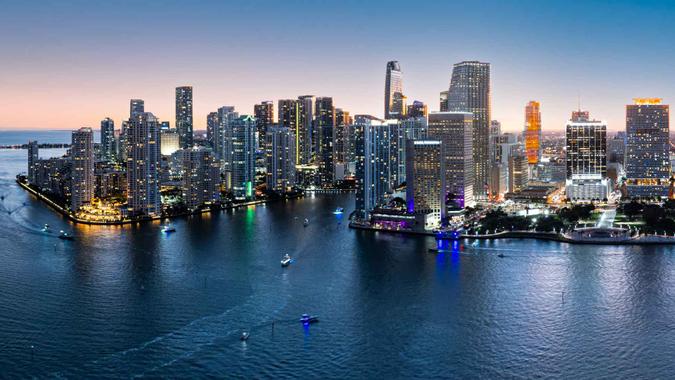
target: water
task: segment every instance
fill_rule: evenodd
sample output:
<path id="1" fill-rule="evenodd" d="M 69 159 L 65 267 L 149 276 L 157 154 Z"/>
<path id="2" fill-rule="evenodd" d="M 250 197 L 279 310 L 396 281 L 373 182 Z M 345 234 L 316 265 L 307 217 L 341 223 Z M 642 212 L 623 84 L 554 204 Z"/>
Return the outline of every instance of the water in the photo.
<path id="1" fill-rule="evenodd" d="M 477 247 L 461 244 L 451 253 L 437 255 L 426 252 L 435 245 L 433 240 L 350 230 L 331 210 L 344 205 L 348 214 L 353 208 L 352 195 L 326 195 L 174 221 L 178 232 L 162 236 L 159 223 L 120 227 L 74 226 L 26 194 L 13 183 L 13 173 L 25 170 L 25 150 L 0 151 L 0 209 L 18 209 L 0 218 L 0 343 L 0 377 L 185 377 L 434 378 L 668 378 L 675 370 L 671 355 L 675 350 L 675 255 L 671 247 L 596 247 L 527 240 L 481 242 Z M 43 223 L 76 233 L 77 241 L 65 242 L 39 231 Z M 297 320 L 301 313 L 319 314 L 321 322 L 306 329 Z M 297 260 L 284 270 L 278 260 L 287 251 Z M 248 343 L 238 341 L 242 330 L 252 332 Z M 63 152 L 42 150 L 41 156 L 57 155 Z M 312 220 L 308 228 L 301 225 L 305 216 Z"/>

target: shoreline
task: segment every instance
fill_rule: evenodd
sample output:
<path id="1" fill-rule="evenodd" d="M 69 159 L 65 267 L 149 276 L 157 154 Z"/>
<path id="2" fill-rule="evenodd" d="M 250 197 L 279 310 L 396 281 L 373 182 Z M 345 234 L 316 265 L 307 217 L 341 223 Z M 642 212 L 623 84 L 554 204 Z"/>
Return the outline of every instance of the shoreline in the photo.
<path id="1" fill-rule="evenodd" d="M 648 236 L 640 237 L 646 240 L 638 240 L 638 238 L 627 240 L 579 240 L 571 239 L 559 233 L 549 232 L 519 231 L 506 231 L 500 233 L 485 235 L 473 235 L 461 234 L 456 240 L 470 239 L 477 240 L 520 239 L 530 239 L 552 241 L 563 243 L 583 245 L 620 245 L 624 246 L 631 245 L 675 245 L 675 237 L 666 237 L 666 241 L 649 240 L 652 238 L 665 238 L 658 236 Z M 366 231 L 416 236 L 425 236 L 434 237 L 437 233 L 430 231 L 390 230 L 349 222 L 349 228 Z"/>
<path id="2" fill-rule="evenodd" d="M 242 203 L 224 207 L 212 208 L 205 208 L 195 212 L 184 212 L 172 215 L 153 217 L 149 217 L 130 220 L 124 220 L 112 222 L 94 221 L 90 221 L 82 219 L 76 217 L 70 212 L 41 193 L 33 189 L 25 183 L 21 182 L 17 177 L 16 183 L 30 194 L 46 204 L 53 210 L 60 214 L 70 221 L 76 224 L 95 225 L 101 225 L 114 226 L 131 224 L 183 218 L 188 216 L 219 211 L 233 210 L 244 207 L 255 205 L 265 204 L 278 201 L 297 199 L 303 197 L 304 193 L 300 193 L 290 196 L 284 196 L 283 198 L 271 200 L 259 200 Z"/>

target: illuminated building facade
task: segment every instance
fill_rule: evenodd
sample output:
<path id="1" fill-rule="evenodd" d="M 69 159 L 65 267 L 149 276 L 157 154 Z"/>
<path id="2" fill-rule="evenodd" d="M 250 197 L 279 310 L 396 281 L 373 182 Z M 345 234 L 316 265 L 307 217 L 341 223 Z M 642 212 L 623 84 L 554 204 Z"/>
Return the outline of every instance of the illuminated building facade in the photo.
<path id="1" fill-rule="evenodd" d="M 167 129 L 169 130 L 160 130 L 160 154 L 163 156 L 170 156 L 175 152 L 180 149 L 179 142 L 179 136 L 175 130 Z"/>
<path id="2" fill-rule="evenodd" d="M 254 116 L 256 120 L 256 127 L 258 136 L 259 146 L 264 148 L 265 139 L 265 135 L 268 128 L 274 124 L 274 103 L 271 101 L 264 101 L 259 104 L 254 104 Z"/>
<path id="3" fill-rule="evenodd" d="M 335 171 L 334 158 L 334 131 L 336 122 L 335 111 L 333 104 L 333 99 L 330 97 L 316 97 L 315 110 L 314 130 L 317 137 L 316 146 L 317 151 L 316 160 L 319 167 L 319 180 L 322 185 L 329 185 L 333 183 Z"/>
<path id="4" fill-rule="evenodd" d="M 419 221 L 423 221 L 425 229 L 430 229 L 440 226 L 442 220 L 446 218 L 445 191 L 445 174 L 446 170 L 442 142 L 437 140 L 416 140 L 407 146 L 406 161 L 407 180 L 406 193 L 407 212 L 420 217 Z"/>
<path id="5" fill-rule="evenodd" d="M 607 144 L 606 133 L 607 127 L 604 121 L 591 120 L 587 111 L 578 111 L 572 113 L 572 118 L 568 122 L 566 128 L 566 195 L 569 200 L 582 202 L 599 201 L 608 198 L 609 188 L 609 182 L 607 178 L 606 150 Z"/>
<path id="6" fill-rule="evenodd" d="M 110 161 L 116 158 L 117 155 L 115 149 L 114 125 L 114 121 L 110 118 L 106 118 L 101 121 L 100 125 L 101 143 L 101 156 L 103 160 Z"/>
<path id="7" fill-rule="evenodd" d="M 428 115 L 428 109 L 427 105 L 420 101 L 415 100 L 412 104 L 408 106 L 407 111 L 406 117 L 408 118 L 425 117 Z"/>
<path id="8" fill-rule="evenodd" d="M 626 106 L 626 131 L 627 139 L 625 164 L 627 193 L 629 197 L 664 197 L 668 195 L 669 181 L 671 174 L 671 166 L 669 158 L 669 106 L 661 103 L 661 98 L 639 98 L 634 100 L 634 104 Z"/>
<path id="9" fill-rule="evenodd" d="M 473 116 L 473 162 L 475 175 L 474 184 L 474 195 L 483 199 L 487 194 L 489 163 L 489 127 L 491 118 L 490 89 L 490 64 L 476 61 L 464 61 L 454 65 L 448 95 L 448 111 L 461 112 L 470 112 Z"/>
<path id="10" fill-rule="evenodd" d="M 266 175 L 266 179 L 267 189 L 281 193 L 289 191 L 295 184 L 295 137 L 292 130 L 286 127 L 271 126 L 267 129 L 266 138 L 266 162 L 267 166 Z"/>
<path id="11" fill-rule="evenodd" d="M 385 87 L 384 106 L 384 119 L 397 119 L 402 117 L 405 113 L 405 96 L 403 95 L 402 84 L 402 72 L 399 63 L 396 61 L 388 61 L 386 67 Z"/>
<path id="12" fill-rule="evenodd" d="M 71 210 L 75 211 L 92 200 L 94 193 L 95 178 L 94 175 L 94 150 L 93 133 L 92 129 L 84 127 L 72 132 L 72 143 L 71 147 L 72 167 L 71 175 L 72 181 L 71 186 Z"/>
<path id="13" fill-rule="evenodd" d="M 474 205 L 474 172 L 472 134 L 472 124 L 474 119 L 471 113 L 463 112 L 433 112 L 429 114 L 427 135 L 429 139 L 441 141 L 443 146 L 445 196 L 459 208 L 463 208 Z"/>
<path id="14" fill-rule="evenodd" d="M 230 127 L 232 139 L 232 150 L 229 176 L 230 180 L 229 185 L 236 200 L 254 199 L 255 173 L 255 141 L 256 123 L 254 118 L 250 115 L 242 115 L 232 121 Z"/>
<path id="15" fill-rule="evenodd" d="M 159 135 L 159 127 L 157 118 L 151 113 L 145 112 L 136 115 L 129 120 L 127 132 L 126 156 L 127 178 L 127 195 L 128 213 L 132 216 L 144 215 L 149 216 L 159 216 L 161 212 L 159 185 L 160 148 L 158 141 Z"/>
<path id="16" fill-rule="evenodd" d="M 220 186 L 221 182 L 220 171 L 220 166 L 213 152 L 210 148 L 202 147 L 194 147 L 180 150 L 176 153 L 181 164 L 182 174 L 181 184 L 183 199 L 188 209 L 192 211 L 196 210 L 204 205 L 220 203 Z"/>
<path id="17" fill-rule="evenodd" d="M 530 165 L 535 165 L 539 163 L 541 159 L 541 120 L 540 103 L 536 101 L 529 101 L 525 108 L 525 126 L 524 130 L 525 150 L 526 156 Z"/>
<path id="18" fill-rule="evenodd" d="M 176 125 L 176 129 L 179 135 L 181 148 L 188 148 L 194 146 L 193 125 L 193 91 L 191 86 L 184 86 L 175 88 L 175 105 Z"/>
<path id="19" fill-rule="evenodd" d="M 38 164 L 39 156 L 39 146 L 37 141 L 28 141 L 28 160 L 27 181 L 31 184 L 37 184 L 37 179 L 36 172 L 37 174 L 36 165 Z"/>

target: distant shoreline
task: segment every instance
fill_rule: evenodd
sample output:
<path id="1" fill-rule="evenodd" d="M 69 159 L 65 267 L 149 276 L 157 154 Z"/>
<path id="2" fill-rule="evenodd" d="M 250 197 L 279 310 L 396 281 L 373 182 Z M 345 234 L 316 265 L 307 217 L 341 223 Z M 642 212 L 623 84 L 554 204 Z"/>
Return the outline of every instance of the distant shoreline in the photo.
<path id="1" fill-rule="evenodd" d="M 16 183 L 22 188 L 41 201 L 45 203 L 52 209 L 65 217 L 72 222 L 77 224 L 94 225 L 107 225 L 111 226 L 141 223 L 163 220 L 170 220 L 176 218 L 183 218 L 187 216 L 226 210 L 233 210 L 238 208 L 270 203 L 283 200 L 290 200 L 303 197 L 304 193 L 299 193 L 281 198 L 272 200 L 268 199 L 263 200 L 259 200 L 215 208 L 207 208 L 194 212 L 182 212 L 177 214 L 154 217 L 149 217 L 111 222 L 95 221 L 90 221 L 78 218 L 70 212 L 41 193 L 33 189 L 25 183 L 16 178 Z"/>
<path id="2" fill-rule="evenodd" d="M 559 233 L 549 232 L 523 231 L 505 231 L 496 234 L 478 235 L 461 234 L 456 240 L 470 239 L 477 240 L 521 239 L 531 239 L 542 240 L 581 245 L 601 245 L 605 246 L 610 245 L 675 245 L 675 237 L 644 236 L 642 240 L 633 239 L 620 241 L 614 240 L 577 240 L 568 238 Z M 350 228 L 373 232 L 418 236 L 424 236 L 435 237 L 437 233 L 430 231 L 392 230 L 363 225 L 358 223 L 350 222 L 348 227 Z M 661 241 L 649 240 L 652 238 L 670 239 Z"/>

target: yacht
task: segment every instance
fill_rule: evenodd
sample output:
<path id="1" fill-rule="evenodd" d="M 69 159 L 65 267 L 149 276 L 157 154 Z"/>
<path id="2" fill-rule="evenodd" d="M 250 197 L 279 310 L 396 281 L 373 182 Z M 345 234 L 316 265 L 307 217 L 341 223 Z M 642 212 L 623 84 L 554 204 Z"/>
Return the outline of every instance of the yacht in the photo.
<path id="1" fill-rule="evenodd" d="M 175 226 L 174 228 L 171 224 L 163 226 L 162 231 L 164 233 L 169 233 L 174 232 L 176 231 Z"/>
<path id="2" fill-rule="evenodd" d="M 304 228 L 305 227 L 309 225 L 309 219 L 305 218 L 303 224 Z"/>
<path id="3" fill-rule="evenodd" d="M 41 230 L 42 232 L 49 233 L 51 232 L 51 230 L 48 224 L 44 224 L 43 228 Z"/>
<path id="4" fill-rule="evenodd" d="M 282 267 L 286 267 L 290 265 L 292 261 L 292 258 L 287 254 L 285 254 L 282 259 L 281 261 L 281 265 Z"/>
<path id="5" fill-rule="evenodd" d="M 301 322 L 305 325 L 308 325 L 314 323 L 319 322 L 319 320 L 317 316 L 311 316 L 308 314 L 302 314 L 300 321 Z"/>
<path id="6" fill-rule="evenodd" d="M 337 207 L 333 213 L 337 215 L 338 214 L 342 214 L 344 212 L 344 208 L 340 207 Z"/>
<path id="7" fill-rule="evenodd" d="M 74 240 L 74 237 L 71 235 L 70 235 L 62 230 L 61 230 L 59 234 L 58 238 L 64 240 Z"/>

